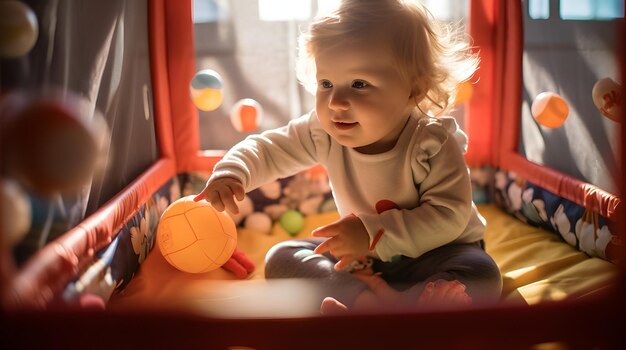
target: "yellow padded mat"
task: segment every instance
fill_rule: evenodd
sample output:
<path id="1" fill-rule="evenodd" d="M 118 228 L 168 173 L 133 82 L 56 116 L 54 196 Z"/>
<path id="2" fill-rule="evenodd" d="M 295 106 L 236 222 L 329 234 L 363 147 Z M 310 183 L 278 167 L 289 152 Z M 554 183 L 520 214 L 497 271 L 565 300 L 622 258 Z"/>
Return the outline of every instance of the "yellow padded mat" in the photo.
<path id="1" fill-rule="evenodd" d="M 598 293 L 610 285 L 617 272 L 617 267 L 611 263 L 597 258 L 591 258 L 563 242 L 558 235 L 526 224 L 513 217 L 492 205 L 478 205 L 479 210 L 487 220 L 486 248 L 501 269 L 504 281 L 503 302 L 512 303 L 534 304 L 544 300 L 560 300 L 567 297 L 578 298 Z M 257 267 L 247 280 L 241 282 L 228 272 L 222 269 L 200 274 L 191 274 L 178 271 L 166 262 L 156 247 L 143 263 L 139 272 L 123 292 L 110 300 L 109 308 L 139 307 L 143 306 L 176 307 L 192 305 L 210 313 L 216 312 L 215 307 L 220 305 L 222 312 L 237 314 L 236 308 L 248 310 L 253 307 L 245 303 L 255 299 L 254 307 L 264 316 L 262 294 L 275 295 L 279 290 L 279 297 L 284 303 L 288 297 L 287 286 L 283 284 L 270 288 L 269 283 L 263 279 L 265 254 L 275 243 L 292 238 L 279 225 L 275 225 L 269 234 L 243 229 L 238 230 L 238 245 L 255 263 Z M 303 228 L 296 238 L 310 237 L 310 232 L 317 227 L 338 219 L 338 213 L 325 213 L 307 217 Z M 293 305 L 306 304 L 307 297 L 301 294 L 302 303 L 288 300 L 291 315 L 302 316 L 316 309 L 318 305 L 308 305 L 305 311 L 293 309 Z M 296 289 L 306 294 L 307 286 L 296 285 Z"/>
<path id="2" fill-rule="evenodd" d="M 524 223 L 493 205 L 479 205 L 479 210 L 487 221 L 487 229 L 485 234 L 486 250 L 494 259 L 498 265 L 503 276 L 503 302 L 521 302 L 532 304 L 545 300 L 560 300 L 567 297 L 580 298 L 601 292 L 611 285 L 612 280 L 617 276 L 618 268 L 614 264 L 598 258 L 592 258 L 564 242 L 559 235 Z"/>

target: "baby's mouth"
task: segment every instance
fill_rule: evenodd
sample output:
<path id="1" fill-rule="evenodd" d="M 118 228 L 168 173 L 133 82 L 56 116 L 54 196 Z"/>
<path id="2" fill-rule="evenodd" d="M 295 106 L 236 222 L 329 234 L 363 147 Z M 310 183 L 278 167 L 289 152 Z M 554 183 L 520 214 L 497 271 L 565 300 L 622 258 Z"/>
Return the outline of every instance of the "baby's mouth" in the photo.
<path id="1" fill-rule="evenodd" d="M 333 122 L 335 127 L 336 128 L 340 130 L 346 130 L 350 129 L 354 127 L 359 124 L 356 122 L 349 123 L 345 122 Z"/>

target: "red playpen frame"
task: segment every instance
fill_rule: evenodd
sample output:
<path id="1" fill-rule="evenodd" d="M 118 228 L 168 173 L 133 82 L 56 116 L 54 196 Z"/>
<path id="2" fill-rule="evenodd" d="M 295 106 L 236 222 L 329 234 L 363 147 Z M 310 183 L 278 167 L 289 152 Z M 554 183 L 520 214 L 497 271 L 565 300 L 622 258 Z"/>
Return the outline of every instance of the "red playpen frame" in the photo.
<path id="1" fill-rule="evenodd" d="M 470 310 L 442 312 L 273 319 L 220 319 L 182 312 L 155 310 L 97 311 L 57 309 L 46 310 L 3 310 L 1 331 L 3 343 L 23 347 L 45 346 L 92 347 L 174 347 L 231 348 L 242 346 L 260 349 L 347 348 L 412 348 L 527 349 L 540 343 L 557 342 L 572 348 L 618 348 L 626 345 L 620 326 L 625 321 L 626 267 L 622 261 L 615 287 L 592 299 L 541 303 L 533 306 L 507 306 Z M 106 245 L 151 193 L 177 174 L 198 171 L 210 171 L 223 152 L 199 150 L 198 113 L 188 97 L 188 83 L 196 70 L 191 15 L 191 0 L 149 0 L 150 53 L 156 126 L 160 159 L 121 192 L 78 226 L 61 237 L 56 247 L 62 246 L 67 251 L 64 259 L 52 259 L 54 247 L 47 246 L 22 269 L 14 281 L 22 298 L 44 298 L 42 290 L 60 290 L 82 266 L 80 257 L 89 256 Z M 521 98 L 522 6 L 519 1 L 495 0 L 472 0 L 470 15 L 470 33 L 481 54 L 480 80 L 467 110 L 469 121 L 466 128 L 473 141 L 466 158 L 471 166 L 489 165 L 521 174 L 538 185 L 619 222 L 622 236 L 625 216 L 617 198 L 595 187 L 528 161 L 517 153 Z M 620 63 L 624 65 L 624 48 L 620 47 Z M 626 37 L 623 26 L 619 37 Z M 623 165 L 625 158 L 623 151 L 620 160 Z"/>

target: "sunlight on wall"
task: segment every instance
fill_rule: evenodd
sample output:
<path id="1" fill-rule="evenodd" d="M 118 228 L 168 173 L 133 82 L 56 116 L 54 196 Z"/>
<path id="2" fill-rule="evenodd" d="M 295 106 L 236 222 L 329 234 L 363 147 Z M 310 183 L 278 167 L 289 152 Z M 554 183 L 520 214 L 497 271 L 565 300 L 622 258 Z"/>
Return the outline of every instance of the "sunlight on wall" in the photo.
<path id="1" fill-rule="evenodd" d="M 309 0 L 289 1 L 291 0 L 259 0 L 259 19 L 266 21 L 284 21 L 297 20 L 301 21 L 306 20 L 312 17 L 313 11 L 311 11 L 314 5 L 316 9 L 315 14 L 318 15 L 330 12 L 339 5 L 340 0 L 318 0 L 313 3 Z M 416 2 L 420 2 L 427 6 L 434 16 L 440 20 L 453 21 L 458 20 L 466 16 L 467 12 L 467 0 L 411 0 Z"/>
<path id="2" fill-rule="evenodd" d="M 311 0 L 305 0 L 294 1 L 290 0 L 259 0 L 259 19 L 266 21 L 275 21 L 306 20 L 311 17 Z"/>

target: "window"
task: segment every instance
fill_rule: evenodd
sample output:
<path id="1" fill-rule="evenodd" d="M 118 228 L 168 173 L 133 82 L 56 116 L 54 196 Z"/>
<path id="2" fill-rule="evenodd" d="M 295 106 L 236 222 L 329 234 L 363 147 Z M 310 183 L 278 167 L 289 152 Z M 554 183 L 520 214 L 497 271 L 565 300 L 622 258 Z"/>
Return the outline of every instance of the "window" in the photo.
<path id="1" fill-rule="evenodd" d="M 528 0 L 528 14 L 531 19 L 548 19 L 552 18 L 551 11 L 555 12 L 558 8 L 558 18 L 565 20 L 606 20 L 624 17 L 624 2 L 620 0 Z"/>

